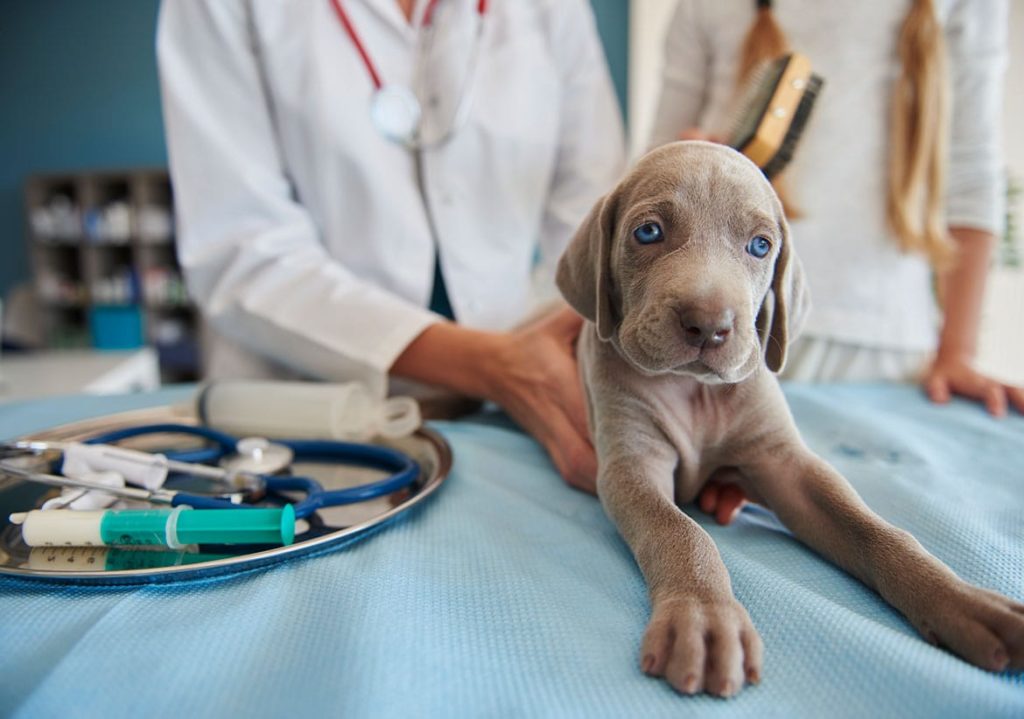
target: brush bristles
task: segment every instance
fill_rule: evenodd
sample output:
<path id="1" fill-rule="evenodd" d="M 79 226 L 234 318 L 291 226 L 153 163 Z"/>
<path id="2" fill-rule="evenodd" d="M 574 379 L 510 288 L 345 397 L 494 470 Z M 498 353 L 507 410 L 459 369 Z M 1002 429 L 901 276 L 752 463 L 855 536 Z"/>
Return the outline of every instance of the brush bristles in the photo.
<path id="1" fill-rule="evenodd" d="M 780 148 L 772 158 L 762 169 L 764 173 L 769 179 L 780 172 L 792 159 L 804 128 L 808 122 L 814 105 L 824 85 L 824 81 L 820 76 L 813 74 L 808 79 L 807 83 Z"/>
<path id="2" fill-rule="evenodd" d="M 781 58 L 776 60 L 762 63 L 750 72 L 748 79 L 744 84 L 744 90 L 737 96 L 728 133 L 728 145 L 739 150 L 752 140 L 773 96 L 776 87 L 785 69 L 787 58 Z"/>

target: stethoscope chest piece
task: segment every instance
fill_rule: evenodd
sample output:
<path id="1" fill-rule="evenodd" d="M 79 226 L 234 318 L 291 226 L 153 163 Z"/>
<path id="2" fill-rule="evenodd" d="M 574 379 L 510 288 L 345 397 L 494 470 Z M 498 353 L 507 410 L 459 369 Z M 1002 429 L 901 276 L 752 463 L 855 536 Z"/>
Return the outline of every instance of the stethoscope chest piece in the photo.
<path id="1" fill-rule="evenodd" d="M 294 452 L 288 446 L 259 437 L 247 437 L 238 440 L 235 447 L 236 453 L 222 458 L 219 463 L 221 467 L 231 472 L 243 472 L 257 474 L 277 474 L 287 469 L 291 464 L 294 458 Z"/>
<path id="2" fill-rule="evenodd" d="M 370 109 L 372 122 L 379 132 L 388 139 L 399 144 L 410 145 L 415 141 L 422 114 L 419 101 L 412 90 L 400 85 L 385 85 L 373 93 Z"/>

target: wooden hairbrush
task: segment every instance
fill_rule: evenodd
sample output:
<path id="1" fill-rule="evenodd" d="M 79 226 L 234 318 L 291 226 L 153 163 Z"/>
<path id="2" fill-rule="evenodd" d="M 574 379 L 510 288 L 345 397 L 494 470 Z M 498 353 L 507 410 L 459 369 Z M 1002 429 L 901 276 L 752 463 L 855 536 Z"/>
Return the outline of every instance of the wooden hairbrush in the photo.
<path id="1" fill-rule="evenodd" d="M 815 102 L 824 84 L 823 79 L 812 71 L 810 60 L 800 53 L 791 53 L 766 63 L 752 74 L 744 93 L 740 113 L 737 117 L 727 143 L 741 152 L 758 165 L 769 179 L 782 170 L 792 158 L 802 132 L 810 117 Z"/>

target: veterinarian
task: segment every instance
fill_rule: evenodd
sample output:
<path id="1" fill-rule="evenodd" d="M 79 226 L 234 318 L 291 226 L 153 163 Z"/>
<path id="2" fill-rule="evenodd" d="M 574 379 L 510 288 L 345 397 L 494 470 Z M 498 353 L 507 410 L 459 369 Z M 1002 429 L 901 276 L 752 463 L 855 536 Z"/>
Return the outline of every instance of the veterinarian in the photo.
<path id="1" fill-rule="evenodd" d="M 557 258 L 595 199 L 616 182 L 624 160 L 622 121 L 587 0 L 480 1 L 444 0 L 313 0 L 286 4 L 225 0 L 167 0 L 160 9 L 158 55 L 171 169 L 179 224 L 179 257 L 191 292 L 212 329 L 207 372 L 214 376 L 292 376 L 336 380 L 401 376 L 496 402 L 543 444 L 566 481 L 592 490 L 595 470 L 572 347 L 582 321 L 567 308 L 524 327 L 516 327 L 539 302 L 555 296 L 552 277 Z"/>
<path id="2" fill-rule="evenodd" d="M 756 64 L 792 49 L 806 54 L 827 82 L 779 192 L 799 211 L 790 222 L 810 286 L 813 308 L 802 337 L 791 348 L 784 377 L 805 381 L 868 380 L 922 381 L 931 400 L 942 403 L 955 394 L 982 402 L 994 416 L 1003 416 L 1011 406 L 1024 413 L 1024 388 L 1005 385 L 976 371 L 974 364 L 985 283 L 992 250 L 1005 218 L 1004 164 L 999 143 L 1008 8 L 1006 0 L 918 0 L 824 3 L 796 0 L 679 0 L 667 37 L 663 87 L 650 144 L 722 133 L 736 92 Z"/>

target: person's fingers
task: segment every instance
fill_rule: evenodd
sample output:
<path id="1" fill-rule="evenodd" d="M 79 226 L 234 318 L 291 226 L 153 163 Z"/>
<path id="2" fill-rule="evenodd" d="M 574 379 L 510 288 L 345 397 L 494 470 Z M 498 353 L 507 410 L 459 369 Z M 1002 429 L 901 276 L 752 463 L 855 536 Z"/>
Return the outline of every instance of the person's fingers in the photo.
<path id="1" fill-rule="evenodd" d="M 1007 400 L 1006 391 L 1002 385 L 993 381 L 988 383 L 984 390 L 984 403 L 989 413 L 995 417 L 1005 417 L 1007 410 Z"/>
<path id="2" fill-rule="evenodd" d="M 689 127 L 680 132 L 679 139 L 684 141 L 701 140 L 708 140 L 708 135 L 703 130 L 697 127 Z"/>
<path id="3" fill-rule="evenodd" d="M 573 339 L 578 335 L 583 323 L 583 318 L 572 309 L 568 307 L 564 307 L 552 313 L 549 317 L 545 318 L 544 329 L 557 336 L 566 338 Z"/>
<path id="4" fill-rule="evenodd" d="M 577 434 L 589 441 L 586 404 L 582 382 L 579 373 L 576 359 L 570 344 L 566 344 L 555 347 L 548 345 L 540 348 L 539 356 L 551 374 L 551 379 L 545 390 L 546 399 L 555 403 L 556 407 L 563 412 Z"/>
<path id="5" fill-rule="evenodd" d="M 1001 384 L 969 368 L 964 368 L 964 370 L 953 375 L 949 383 L 952 392 L 983 403 L 989 413 L 996 417 L 1001 417 L 1005 415 L 1007 407 L 1007 399 L 1005 390 Z"/>
<path id="6" fill-rule="evenodd" d="M 718 505 L 715 515 L 716 521 L 722 525 L 729 525 L 737 517 L 746 501 L 746 496 L 741 488 L 732 484 L 723 487 L 720 493 Z"/>
<path id="7" fill-rule="evenodd" d="M 571 485 L 590 492 L 595 492 L 597 460 L 589 438 L 584 394 L 570 338 L 577 334 L 584 321 L 566 305 L 538 319 L 534 324 L 517 331 L 515 351 L 509 364 L 508 380 L 494 399 L 530 434 L 543 445 L 559 473 Z"/>
<path id="8" fill-rule="evenodd" d="M 580 378 L 574 367 L 573 375 L 567 378 L 563 400 L 564 409 L 576 433 L 582 437 L 590 446 L 591 440 L 587 417 L 586 403 Z"/>
<path id="9" fill-rule="evenodd" d="M 998 418 L 1006 415 L 1011 405 L 1024 413 L 1024 388 L 1004 385 L 974 370 L 967 365 L 954 365 L 952 367 L 932 369 L 924 383 L 927 394 L 932 401 L 945 404 L 955 394 L 983 403 L 989 413 Z"/>
<path id="10" fill-rule="evenodd" d="M 567 417 L 557 412 L 545 419 L 550 423 L 548 430 L 543 438 L 539 438 L 550 456 L 558 472 L 568 484 L 584 491 L 596 494 L 597 461 L 595 451 L 584 435 L 580 435 Z"/>
<path id="11" fill-rule="evenodd" d="M 970 369 L 952 375 L 949 381 L 951 391 L 955 394 L 978 401 L 984 404 L 990 413 L 995 414 L 1000 411 L 1000 405 L 1005 412 L 1005 392 L 1000 384 Z"/>
<path id="12" fill-rule="evenodd" d="M 571 486 L 596 495 L 596 483 L 598 466 L 595 450 L 584 438 L 574 432 L 570 431 L 566 433 L 561 433 L 545 446 L 560 476 Z"/>
<path id="13" fill-rule="evenodd" d="M 698 505 L 703 512 L 710 515 L 714 515 L 719 504 L 720 485 L 711 483 L 706 485 L 701 491 L 698 500 Z"/>
<path id="14" fill-rule="evenodd" d="M 586 402 L 582 383 L 578 370 L 577 362 L 571 346 L 567 344 L 552 351 L 549 367 L 558 374 L 557 386 L 555 400 L 565 413 L 576 432 L 590 444 L 590 433 L 587 420 Z M 569 322 L 560 317 L 556 321 L 560 323 L 559 332 L 574 325 L 577 333 L 582 321 L 573 311 L 567 310 L 572 316 Z M 554 355 L 555 352 L 562 353 L 560 357 Z"/>
<path id="15" fill-rule="evenodd" d="M 703 141 L 721 144 L 726 144 L 726 139 L 724 135 L 717 133 L 707 132 L 698 127 L 690 127 L 680 132 L 678 136 L 678 140 L 689 141 Z"/>
<path id="16" fill-rule="evenodd" d="M 1008 398 L 1011 405 L 1015 408 L 1017 412 L 1024 414 L 1024 387 L 1010 386 L 1008 385 L 1004 387 Z"/>
<path id="17" fill-rule="evenodd" d="M 944 404 L 950 401 L 951 394 L 948 382 L 945 376 L 939 373 L 933 372 L 928 377 L 925 385 L 927 394 L 932 402 Z"/>

